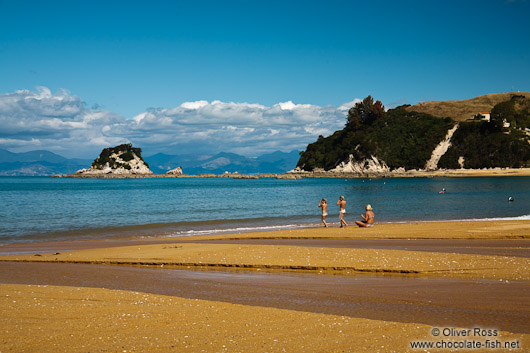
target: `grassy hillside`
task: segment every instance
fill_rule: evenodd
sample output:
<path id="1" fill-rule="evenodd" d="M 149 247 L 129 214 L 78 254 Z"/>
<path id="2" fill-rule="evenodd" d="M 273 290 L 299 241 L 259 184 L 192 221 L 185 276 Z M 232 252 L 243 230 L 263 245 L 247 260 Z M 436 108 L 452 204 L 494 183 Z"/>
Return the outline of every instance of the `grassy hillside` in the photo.
<path id="1" fill-rule="evenodd" d="M 479 112 L 490 112 L 494 106 L 502 102 L 508 101 L 515 95 L 522 95 L 530 98 L 530 92 L 513 92 L 511 93 L 499 93 L 480 96 L 468 100 L 442 101 L 434 101 L 424 102 L 405 108 L 409 111 L 413 111 L 425 113 L 444 118 L 446 117 L 450 117 L 456 121 L 463 121 L 471 118 Z"/>

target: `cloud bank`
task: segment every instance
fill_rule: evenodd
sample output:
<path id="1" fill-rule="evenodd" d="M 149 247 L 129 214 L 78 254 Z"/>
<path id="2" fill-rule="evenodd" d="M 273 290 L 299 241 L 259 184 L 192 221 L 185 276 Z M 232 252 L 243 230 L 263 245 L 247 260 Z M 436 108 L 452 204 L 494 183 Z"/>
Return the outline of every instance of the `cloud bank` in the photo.
<path id="1" fill-rule="evenodd" d="M 221 151 L 253 156 L 275 151 L 303 150 L 320 135 L 327 136 L 344 126 L 348 109 L 358 100 L 338 106 L 321 106 L 306 104 L 296 104 L 290 101 L 268 106 L 257 104 L 211 101 L 185 102 L 174 108 L 153 108 L 127 119 L 107 110 L 88 109 L 80 97 L 71 94 L 65 90 L 60 90 L 54 94 L 46 87 L 40 87 L 35 91 L 23 90 L 0 95 L 0 147 L 15 152 L 21 152 L 38 149 L 45 149 L 70 157 L 95 158 L 103 148 L 123 143 L 130 143 L 141 148 L 146 156 L 157 153 L 180 154 L 194 153 L 211 154 Z"/>

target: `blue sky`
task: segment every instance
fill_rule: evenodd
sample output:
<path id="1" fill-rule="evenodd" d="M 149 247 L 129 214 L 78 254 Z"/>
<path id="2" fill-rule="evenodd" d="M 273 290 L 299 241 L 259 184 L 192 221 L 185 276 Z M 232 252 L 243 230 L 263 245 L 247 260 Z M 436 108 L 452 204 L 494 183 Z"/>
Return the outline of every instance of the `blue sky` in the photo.
<path id="1" fill-rule="evenodd" d="M 530 1 L 485 0 L 481 1 L 120 1 L 46 1 L 0 0 L 0 121 L 0 148 L 18 151 L 42 148 L 74 156 L 73 146 L 85 145 L 84 154 L 92 153 L 110 143 L 125 141 L 141 144 L 145 154 L 185 152 L 200 141 L 201 126 L 213 133 L 204 135 L 204 153 L 215 146 L 214 131 L 227 128 L 226 135 L 216 137 L 226 142 L 234 128 L 242 135 L 224 148 L 249 155 L 275 150 L 302 149 L 319 134 L 329 134 L 342 126 L 345 114 L 342 105 L 370 94 L 388 107 L 431 100 L 465 99 L 488 93 L 530 90 Z M 279 125 L 267 124 L 271 138 L 252 145 L 263 119 L 274 113 Z M 191 126 L 190 110 L 174 111 L 184 103 L 204 101 L 192 115 L 202 124 L 189 131 L 169 132 Z M 95 115 L 103 121 L 84 132 L 92 138 L 79 139 Z M 148 128 L 137 117 L 149 112 L 154 116 Z M 310 129 L 301 134 L 293 129 L 309 121 Z M 278 103 L 294 102 L 290 109 L 274 109 Z M 208 109 L 215 100 L 223 105 L 222 114 L 216 109 Z M 243 112 L 261 116 L 248 123 Z M 32 127 L 31 121 L 41 122 L 48 129 Z M 151 141 L 160 134 L 165 147 Z M 32 98 L 31 113 L 25 102 Z M 72 132 L 53 131 L 54 127 Z"/>

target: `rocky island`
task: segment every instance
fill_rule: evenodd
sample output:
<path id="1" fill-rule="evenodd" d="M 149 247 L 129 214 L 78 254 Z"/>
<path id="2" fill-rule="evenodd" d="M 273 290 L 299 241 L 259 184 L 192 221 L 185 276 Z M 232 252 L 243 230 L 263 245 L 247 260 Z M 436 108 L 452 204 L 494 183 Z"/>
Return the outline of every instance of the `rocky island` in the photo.
<path id="1" fill-rule="evenodd" d="M 153 174 L 148 165 L 141 156 L 141 149 L 133 147 L 132 144 L 124 144 L 111 148 L 105 148 L 93 162 L 90 169 L 82 169 L 68 176 L 85 178 L 90 177 L 118 177 L 151 176 Z"/>
<path id="2" fill-rule="evenodd" d="M 172 169 L 163 174 L 154 174 L 150 169 L 148 164 L 142 157 L 140 148 L 133 147 L 132 144 L 123 144 L 118 146 L 103 149 L 99 156 L 93 161 L 90 168 L 79 169 L 75 174 L 66 175 L 63 177 L 78 178 L 164 178 L 193 177 L 197 178 L 230 177 L 236 179 L 258 179 L 258 176 L 227 172 L 219 175 L 213 174 L 189 175 L 184 174 L 181 166 Z M 61 177 L 63 176 L 57 175 L 53 177 Z"/>

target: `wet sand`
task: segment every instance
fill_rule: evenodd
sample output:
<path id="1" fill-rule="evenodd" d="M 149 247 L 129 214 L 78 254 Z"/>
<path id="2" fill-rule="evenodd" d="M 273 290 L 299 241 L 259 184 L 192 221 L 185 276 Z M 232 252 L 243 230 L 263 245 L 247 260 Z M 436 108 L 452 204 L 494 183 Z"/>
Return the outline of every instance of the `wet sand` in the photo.
<path id="1" fill-rule="evenodd" d="M 134 246 L 80 250 L 69 252 L 0 256 L 0 261 L 45 262 L 80 264 L 141 265 L 206 268 L 217 269 L 244 269 L 290 271 L 313 271 L 348 275 L 358 273 L 409 274 L 427 276 L 472 279 L 488 279 L 518 281 L 530 281 L 530 259 L 522 257 L 495 256 L 397 250 L 310 247 L 270 245 L 252 245 L 233 243 L 214 244 L 202 243 L 180 243 L 168 244 L 138 244 Z"/>
<path id="2" fill-rule="evenodd" d="M 396 239 L 390 240 L 380 239 L 376 240 L 366 239 L 231 239 L 229 240 L 205 240 L 201 242 L 215 244 L 232 243 L 252 245 L 274 245 L 337 248 L 376 249 L 400 250 L 468 254 L 502 256 L 530 257 L 530 240 L 411 240 L 402 240 Z"/>
<path id="3" fill-rule="evenodd" d="M 66 352 L 75 346 L 80 351 L 178 351 L 207 352 L 283 352 L 393 352 L 411 351 L 409 344 L 413 339 L 462 341 L 462 337 L 433 337 L 431 328 L 479 328 L 504 330 L 496 339 L 516 341 L 524 347 L 513 350 L 522 352 L 529 346 L 530 298 L 529 221 L 503 221 L 499 222 L 421 223 L 378 225 L 372 229 L 347 228 L 311 229 L 167 239 L 125 239 L 5 245 L 0 248 L 0 265 L 0 305 L 3 313 L 0 334 L 0 350 Z M 27 284 L 56 285 L 61 287 L 34 287 Z"/>
<path id="4" fill-rule="evenodd" d="M 37 284 L 115 289 L 217 301 L 258 306 L 397 322 L 412 322 L 435 326 L 484 327 L 493 327 L 506 331 L 521 333 L 530 333 L 530 296 L 513 296 L 513 293 L 530 293 L 530 282 L 478 281 L 468 280 L 423 278 L 417 277 L 360 275 L 354 276 L 336 276 L 296 273 L 260 273 L 245 271 L 191 270 L 121 266 L 46 263 L 5 263 L 0 263 L 0 283 Z"/>
<path id="5" fill-rule="evenodd" d="M 334 248 L 385 249 L 468 254 L 502 256 L 530 257 L 530 240 L 484 240 L 480 239 L 474 240 L 452 239 L 427 240 L 415 239 L 411 240 L 397 239 L 313 239 L 309 238 L 303 239 L 236 239 L 214 240 L 188 240 L 184 238 L 166 240 L 162 239 L 154 240 L 109 240 L 75 241 L 32 243 L 17 243 L 0 246 L 0 255 L 47 253 L 89 249 L 132 246 L 140 244 L 165 244 L 186 243 L 190 242 L 215 244 L 232 243 L 252 245 L 279 245 L 313 247 Z"/>
<path id="6" fill-rule="evenodd" d="M 500 242 L 499 246 L 504 248 L 525 246 L 524 241 L 530 241 L 530 221 L 523 220 L 515 221 L 505 221 L 473 221 L 451 222 L 424 222 L 377 224 L 374 228 L 362 229 L 353 226 L 345 228 L 331 227 L 327 229 L 319 228 L 306 228 L 277 231 L 238 233 L 183 237 L 146 238 L 128 237 L 88 240 L 73 240 L 1 244 L 0 249 L 0 255 L 21 253 L 50 252 L 58 252 L 75 250 L 129 246 L 141 243 L 146 244 L 168 244 L 184 241 L 229 240 L 267 239 L 310 240 L 330 240 L 334 239 L 351 240 L 356 240 L 360 242 L 368 240 L 402 240 L 411 241 L 430 240 L 420 244 L 429 244 L 430 249 L 434 249 L 444 241 L 450 245 L 452 241 L 461 240 L 469 242 L 470 248 L 476 248 L 489 247 L 487 240 L 498 242 L 505 239 L 505 243 Z M 514 243 L 511 247 L 509 240 L 519 240 L 523 243 Z M 326 246 L 327 242 L 321 241 L 322 246 Z M 440 243 L 431 241 L 439 239 Z M 373 242 L 370 244 L 380 244 L 380 242 Z M 478 241 L 484 241 L 483 245 Z"/>

